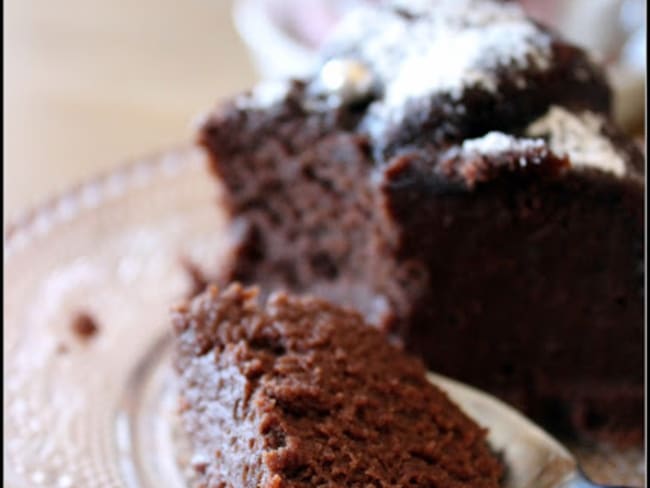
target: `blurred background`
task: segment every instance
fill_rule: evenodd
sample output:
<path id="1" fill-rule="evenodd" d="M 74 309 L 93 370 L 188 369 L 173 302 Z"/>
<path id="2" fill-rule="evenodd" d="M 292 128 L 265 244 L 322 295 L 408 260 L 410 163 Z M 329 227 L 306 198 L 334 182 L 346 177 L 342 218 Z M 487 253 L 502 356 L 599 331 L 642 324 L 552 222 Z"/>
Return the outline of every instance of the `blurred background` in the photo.
<path id="1" fill-rule="evenodd" d="M 304 73 L 314 60 L 314 50 L 345 11 L 368 0 L 60 0 L 4 0 L 5 58 L 4 124 L 5 221 L 66 188 L 134 158 L 171 147 L 191 139 L 191 122 L 219 99 L 250 86 L 261 77 L 276 78 Z M 554 26 L 575 41 L 596 51 L 608 63 L 617 91 L 616 117 L 633 133 L 642 133 L 645 60 L 646 0 L 520 0 L 534 16 Z"/>
<path id="2" fill-rule="evenodd" d="M 197 114 L 213 105 L 216 99 L 251 85 L 256 78 L 245 49 L 233 26 L 231 0 L 5 0 L 4 4 L 5 54 L 4 128 L 5 220 L 75 184 L 126 161 L 182 143 L 191 137 L 191 122 Z"/>

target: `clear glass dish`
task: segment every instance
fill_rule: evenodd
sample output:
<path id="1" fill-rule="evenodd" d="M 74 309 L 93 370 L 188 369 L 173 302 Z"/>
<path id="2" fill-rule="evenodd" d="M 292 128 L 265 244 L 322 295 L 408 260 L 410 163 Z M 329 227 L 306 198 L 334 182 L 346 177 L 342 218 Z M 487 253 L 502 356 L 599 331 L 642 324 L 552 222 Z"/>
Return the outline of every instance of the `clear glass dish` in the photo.
<path id="1" fill-rule="evenodd" d="M 189 261 L 218 266 L 229 247 L 218 202 L 220 190 L 207 172 L 204 155 L 197 149 L 182 148 L 134 163 L 82 186 L 41 207 L 7 230 L 4 246 L 5 284 L 4 339 L 4 474 L 6 487 L 90 488 L 95 487 L 179 488 L 188 485 L 184 447 L 176 428 L 174 384 L 170 366 L 170 326 L 166 315 L 171 304 L 185 296 L 194 284 L 185 264 Z M 574 445 L 574 451 L 598 481 L 641 485 L 643 481 L 643 453 L 637 450 L 622 453 L 600 448 Z M 533 433 L 542 441 L 533 425 L 519 417 L 521 425 L 508 421 L 499 432 L 509 431 L 530 465 L 521 464 L 523 476 L 529 476 L 532 468 L 562 476 L 574 469 L 574 461 L 560 446 L 555 448 L 556 459 L 548 456 L 549 448 L 521 436 Z M 436 377 L 480 423 L 494 426 L 494 416 L 511 419 L 512 411 L 487 395 Z M 79 317 L 85 317 L 85 327 L 79 327 Z M 539 483 L 529 487 L 558 486 Z"/>

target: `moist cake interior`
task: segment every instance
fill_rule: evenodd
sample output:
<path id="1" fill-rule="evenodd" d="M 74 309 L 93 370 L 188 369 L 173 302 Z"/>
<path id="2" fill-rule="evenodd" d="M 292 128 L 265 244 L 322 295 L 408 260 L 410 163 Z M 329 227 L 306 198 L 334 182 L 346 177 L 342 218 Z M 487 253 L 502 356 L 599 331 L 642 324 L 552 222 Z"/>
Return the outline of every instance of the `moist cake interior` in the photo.
<path id="1" fill-rule="evenodd" d="M 221 279 L 260 285 L 264 296 L 277 289 L 308 293 L 354 308 L 395 343 L 422 357 L 429 368 L 494 392 L 557 431 L 627 444 L 641 442 L 643 421 L 643 229 L 644 159 L 637 147 L 611 123 L 610 92 L 603 71 L 585 53 L 525 17 L 516 5 L 486 0 L 446 1 L 433 11 L 416 3 L 407 7 L 393 3 L 352 14 L 323 49 L 320 69 L 307 79 L 267 83 L 218 107 L 202 124 L 197 138 L 209 153 L 215 175 L 226 188 L 225 205 L 231 216 L 231 231 L 240 237 L 236 255 Z"/>
<path id="2" fill-rule="evenodd" d="M 444 393 L 428 382 L 423 364 L 388 343 L 380 332 L 364 323 L 360 315 L 315 298 L 276 293 L 263 305 L 258 300 L 257 291 L 235 284 L 220 292 L 215 286 L 174 311 L 173 322 L 177 334 L 176 365 L 179 373 L 183 425 L 191 442 L 199 486 L 207 488 L 225 487 L 258 488 L 333 486 L 365 487 L 432 486 L 455 488 L 497 488 L 504 472 L 497 457 L 490 451 L 485 440 L 486 431 L 469 419 Z"/>

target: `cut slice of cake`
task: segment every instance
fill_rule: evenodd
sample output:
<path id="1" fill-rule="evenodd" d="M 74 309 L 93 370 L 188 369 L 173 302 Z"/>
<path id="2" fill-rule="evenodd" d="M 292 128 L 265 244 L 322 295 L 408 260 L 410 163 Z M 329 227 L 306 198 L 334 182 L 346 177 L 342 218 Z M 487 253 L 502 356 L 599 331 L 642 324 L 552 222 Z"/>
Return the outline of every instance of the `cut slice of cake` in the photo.
<path id="1" fill-rule="evenodd" d="M 191 444 L 199 486 L 206 488 L 229 487 L 245 488 L 314 487 L 384 487 L 495 488 L 501 485 L 502 465 L 486 444 L 486 431 L 469 418 L 436 387 L 427 381 L 422 363 L 389 344 L 378 330 L 365 324 L 360 315 L 315 298 L 298 298 L 282 293 L 274 294 L 265 305 L 258 303 L 257 290 L 233 284 L 220 293 L 215 286 L 174 311 L 173 322 L 176 333 L 176 368 L 179 374 L 183 425 Z"/>
<path id="2" fill-rule="evenodd" d="M 227 278 L 260 285 L 263 295 L 278 289 L 307 292 L 359 310 L 367 320 L 422 357 L 429 368 L 496 393 L 549 426 L 623 442 L 641 442 L 643 425 L 644 159 L 638 148 L 612 125 L 609 117 L 610 93 L 603 71 L 585 53 L 524 16 L 515 3 L 480 0 L 441 0 L 437 2 L 387 2 L 351 15 L 324 49 L 320 69 L 302 80 L 267 83 L 221 106 L 204 120 L 198 136 L 226 193 L 225 207 L 240 241 Z"/>

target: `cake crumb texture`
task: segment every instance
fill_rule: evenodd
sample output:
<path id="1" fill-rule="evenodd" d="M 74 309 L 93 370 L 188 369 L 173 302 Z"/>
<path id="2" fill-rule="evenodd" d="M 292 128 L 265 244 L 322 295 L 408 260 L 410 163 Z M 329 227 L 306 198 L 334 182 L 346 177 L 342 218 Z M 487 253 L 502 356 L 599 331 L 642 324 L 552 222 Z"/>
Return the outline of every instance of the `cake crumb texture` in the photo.
<path id="1" fill-rule="evenodd" d="M 259 304 L 258 290 L 234 284 L 220 292 L 214 287 L 173 312 L 173 325 L 178 336 L 176 366 L 181 379 L 182 418 L 193 445 L 201 487 L 310 487 L 327 486 L 372 487 L 434 486 L 444 488 L 497 487 L 502 476 L 501 464 L 485 443 L 486 431 L 473 422 L 437 388 L 427 381 L 422 363 L 389 344 L 380 332 L 364 323 L 360 315 L 315 298 L 299 298 L 283 293 L 272 294 L 265 306 Z"/>

